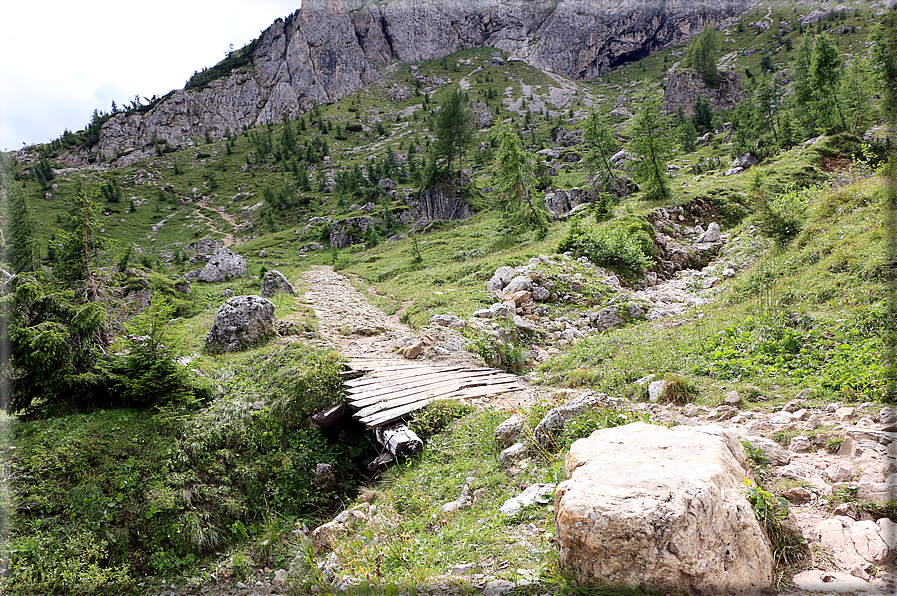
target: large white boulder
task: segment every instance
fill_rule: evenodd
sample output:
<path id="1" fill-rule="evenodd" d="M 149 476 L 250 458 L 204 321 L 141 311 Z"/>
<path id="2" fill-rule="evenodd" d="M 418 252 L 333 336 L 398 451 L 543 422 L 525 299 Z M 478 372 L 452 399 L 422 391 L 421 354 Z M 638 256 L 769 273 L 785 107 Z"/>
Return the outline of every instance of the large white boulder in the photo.
<path id="1" fill-rule="evenodd" d="M 573 444 L 565 462 L 568 480 L 558 486 L 555 498 L 556 532 L 561 567 L 584 583 L 623 583 L 633 586 L 644 584 L 689 594 L 754 594 L 773 584 L 773 557 L 770 545 L 745 496 L 745 451 L 733 433 L 717 426 L 668 428 L 639 422 L 619 427 L 601 430 Z"/>

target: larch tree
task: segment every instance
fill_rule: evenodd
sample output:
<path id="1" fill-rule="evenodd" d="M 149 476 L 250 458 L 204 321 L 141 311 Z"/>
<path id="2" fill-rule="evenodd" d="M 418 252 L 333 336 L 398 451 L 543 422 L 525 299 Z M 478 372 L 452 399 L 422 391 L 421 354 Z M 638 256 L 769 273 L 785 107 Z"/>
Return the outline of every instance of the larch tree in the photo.
<path id="1" fill-rule="evenodd" d="M 618 145 L 610 130 L 601 120 L 598 114 L 592 109 L 583 124 L 583 142 L 585 149 L 585 163 L 592 180 L 593 187 L 601 191 L 608 191 L 617 193 L 621 184 L 619 179 L 614 172 L 610 160 Z"/>
<path id="2" fill-rule="evenodd" d="M 463 154 L 473 137 L 473 117 L 469 107 L 467 94 L 457 85 L 445 91 L 440 109 L 435 115 L 434 132 L 436 139 L 434 150 L 437 158 L 446 158 L 448 171 L 452 170 L 452 164 L 455 154 L 458 159 L 458 175 L 459 185 L 463 185 Z"/>
<path id="3" fill-rule="evenodd" d="M 669 119 L 662 114 L 660 107 L 660 96 L 647 97 L 635 120 L 630 147 L 636 158 L 635 174 L 647 200 L 668 201 L 672 196 L 667 171 L 666 161 L 673 150 L 674 137 L 669 129 Z"/>
<path id="4" fill-rule="evenodd" d="M 707 23 L 701 33 L 693 41 L 687 51 L 684 63 L 685 68 L 694 68 L 700 73 L 708 86 L 714 86 L 718 83 L 719 77 L 716 57 L 722 45 L 722 34 L 712 25 Z"/>
<path id="5" fill-rule="evenodd" d="M 534 156 L 523 149 L 522 141 L 509 124 L 505 123 L 495 133 L 494 140 L 497 146 L 491 170 L 492 174 L 492 184 L 497 201 L 504 214 L 506 222 L 511 230 L 521 232 L 535 229 L 538 239 L 544 239 L 548 231 L 548 214 L 544 203 L 536 197 Z"/>

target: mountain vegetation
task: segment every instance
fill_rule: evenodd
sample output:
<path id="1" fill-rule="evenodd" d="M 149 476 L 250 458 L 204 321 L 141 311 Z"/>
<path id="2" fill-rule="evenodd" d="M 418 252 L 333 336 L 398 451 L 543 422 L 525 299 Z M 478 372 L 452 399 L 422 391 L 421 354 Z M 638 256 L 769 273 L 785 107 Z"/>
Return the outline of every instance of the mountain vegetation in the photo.
<path id="1" fill-rule="evenodd" d="M 897 200 L 897 12 L 858 2 L 850 8 L 761 2 L 719 30 L 709 26 L 687 44 L 665 48 L 585 83 L 542 71 L 493 48 L 465 49 L 440 59 L 389 66 L 377 82 L 299 115 L 178 144 L 161 140 L 110 155 L 94 150 L 99 127 L 120 109 L 95 114 L 84 130 L 0 158 L 2 200 L 0 348 L 0 591 L 10 594 L 231 593 L 264 579 L 293 594 L 335 591 L 334 574 L 354 578 L 357 593 L 398 593 L 419 586 L 463 589 L 451 569 L 470 562 L 532 594 L 579 589 L 559 569 L 550 504 L 538 503 L 509 518 L 496 507 L 528 483 L 564 480 L 559 456 L 591 431 L 651 418 L 644 376 L 670 379 L 670 400 L 716 408 L 730 389 L 752 398 L 741 408 L 775 412 L 800 391 L 812 405 L 894 403 L 893 208 Z M 464 327 L 466 348 L 489 364 L 522 374 L 548 397 L 519 409 L 529 432 L 566 390 L 587 389 L 627 399 L 624 411 L 599 410 L 568 421 L 558 439 L 511 477 L 499 462 L 494 430 L 508 416 L 496 408 L 437 403 L 408 421 L 427 440 L 424 452 L 372 473 L 367 464 L 379 454 L 375 437 L 359 425 L 331 433 L 308 422 L 312 415 L 342 400 L 343 357 L 322 339 L 313 308 L 288 293 L 271 297 L 281 329 L 258 346 L 235 352 L 210 352 L 204 340 L 226 295 L 259 295 L 265 273 L 275 268 L 298 286 L 309 267 L 325 265 L 346 274 L 374 305 L 420 332 L 437 313 L 467 318 L 496 302 L 483 288 L 496 269 L 536 261 L 564 299 L 545 303 L 542 317 L 571 322 L 606 308 L 619 314 L 620 325 L 570 341 L 496 322 L 490 332 Z M 593 273 L 597 265 L 635 292 L 667 278 L 665 239 L 712 220 L 728 234 L 716 263 L 734 273 L 712 288 L 695 276 L 691 289 L 703 302 L 672 319 L 648 320 Z M 708 90 L 734 71 L 747 95 L 732 111 L 719 111 L 697 90 L 692 103 L 667 113 L 662 107 L 664 77 L 671 69 L 696 69 Z M 334 564 L 316 557 L 307 533 L 372 490 L 381 520 L 334 541 Z M 195 279 L 217 240 L 248 260 L 246 275 L 206 284 Z M 252 70 L 250 45 L 190 79 L 187 89 L 202 90 L 228 72 Z M 782 588 L 800 565 L 801 547 L 782 534 L 788 556 L 779 557 Z M 458 495 L 464 477 L 479 500 L 453 517 L 440 508 Z M 337 489 L 323 487 L 314 473 L 317 463 L 333 467 Z M 560 211 L 554 202 L 558 192 L 582 198 Z M 774 509 L 775 494 L 754 489 L 754 498 Z M 135 100 L 128 110 L 147 110 L 162 99 Z"/>

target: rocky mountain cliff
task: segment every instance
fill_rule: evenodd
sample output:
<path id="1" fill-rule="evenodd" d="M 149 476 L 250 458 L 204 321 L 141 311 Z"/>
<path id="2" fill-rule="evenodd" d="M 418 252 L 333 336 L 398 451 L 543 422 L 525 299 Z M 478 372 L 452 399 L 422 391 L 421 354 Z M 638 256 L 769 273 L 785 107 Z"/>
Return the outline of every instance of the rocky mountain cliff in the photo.
<path id="1" fill-rule="evenodd" d="M 683 0 L 404 0 L 373 4 L 359 0 L 304 0 L 301 8 L 285 20 L 277 19 L 245 52 L 252 52 L 248 64 L 196 89 L 176 91 L 145 113 L 118 114 L 102 125 L 99 143 L 93 148 L 110 157 L 129 149 L 139 149 L 122 163 L 144 156 L 154 138 L 177 146 L 207 133 L 218 140 L 225 132 L 281 119 L 284 113 L 293 118 L 319 103 L 332 102 L 380 79 L 377 69 L 395 63 L 437 59 L 471 47 L 495 47 L 544 70 L 581 80 L 593 79 L 617 65 L 640 58 L 698 33 L 706 22 L 717 23 L 749 7 L 750 0 L 697 1 Z"/>

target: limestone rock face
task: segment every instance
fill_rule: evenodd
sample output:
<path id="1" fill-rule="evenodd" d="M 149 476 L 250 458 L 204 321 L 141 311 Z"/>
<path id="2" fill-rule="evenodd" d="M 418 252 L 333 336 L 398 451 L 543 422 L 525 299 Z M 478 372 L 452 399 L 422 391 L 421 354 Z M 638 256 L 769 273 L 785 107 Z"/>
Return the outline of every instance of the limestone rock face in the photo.
<path id="1" fill-rule="evenodd" d="M 261 295 L 265 298 L 271 298 L 277 293 L 282 293 L 295 294 L 296 290 L 283 274 L 276 270 L 268 270 L 263 277 Z"/>
<path id="2" fill-rule="evenodd" d="M 672 429 L 640 422 L 598 431 L 573 443 L 565 463 L 568 480 L 558 486 L 555 497 L 556 531 L 561 567 L 575 575 L 582 583 L 619 582 L 631 585 L 646 584 L 691 594 L 755 594 L 773 582 L 773 559 L 770 546 L 745 496 L 744 473 L 745 451 L 733 433 L 721 428 L 680 426 Z"/>
<path id="3" fill-rule="evenodd" d="M 741 85 L 741 75 L 731 72 L 723 71 L 719 72 L 720 81 L 717 87 L 707 87 L 701 75 L 694 69 L 673 70 L 668 77 L 663 97 L 663 110 L 667 113 L 674 113 L 681 107 L 686 117 L 692 117 L 699 94 L 716 110 L 733 110 L 746 95 Z"/>
<path id="4" fill-rule="evenodd" d="M 682 0 L 668 0 L 662 3 L 639 0 L 563 0 L 538 31 L 538 40 L 528 51 L 521 49 L 521 57 L 536 67 L 576 79 L 591 80 L 622 64 L 641 58 L 698 34 L 707 22 L 717 23 L 745 8 L 744 2 L 722 0 L 717 2 Z"/>
<path id="5" fill-rule="evenodd" d="M 241 276 L 246 271 L 247 265 L 245 259 L 224 246 L 213 253 L 199 275 L 197 279 L 202 282 L 221 282 Z"/>
<path id="6" fill-rule="evenodd" d="M 440 219 L 449 220 L 457 220 L 469 218 L 473 215 L 473 211 L 471 207 L 456 197 L 451 197 L 446 195 L 441 188 L 434 188 L 432 189 L 426 189 L 421 192 L 419 210 L 421 219 L 427 222 Z"/>
<path id="7" fill-rule="evenodd" d="M 621 64 L 675 44 L 699 33 L 705 23 L 716 24 L 750 6 L 749 0 L 694 1 L 668 0 L 662 4 L 641 0 L 427 0 L 400 0 L 362 7 L 360 0 L 303 0 L 301 8 L 285 19 L 277 19 L 255 42 L 243 50 L 250 54 L 250 68 L 238 68 L 200 88 L 174 91 L 142 113 L 116 114 L 101 127 L 98 144 L 94 148 L 109 157 L 125 151 L 133 151 L 114 163 L 122 166 L 136 159 L 151 156 L 153 136 L 172 145 L 188 145 L 207 132 L 217 141 L 230 131 L 281 120 L 283 113 L 293 118 L 317 105 L 335 101 L 379 79 L 376 69 L 394 63 L 437 59 L 463 49 L 492 46 L 545 70 L 579 80 L 590 80 Z M 73 162 L 84 161 L 87 156 L 73 153 L 64 156 Z"/>
<path id="8" fill-rule="evenodd" d="M 275 311 L 275 305 L 268 300 L 259 296 L 248 295 L 231 297 L 218 309 L 214 322 L 206 337 L 206 347 L 209 351 L 216 352 L 236 351 L 245 346 L 254 345 L 270 334 L 274 333 Z"/>

